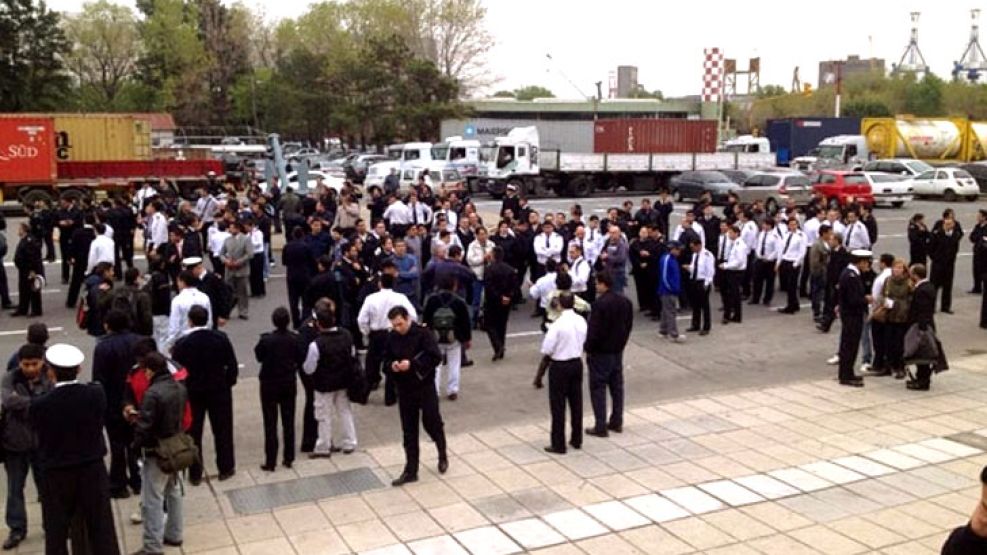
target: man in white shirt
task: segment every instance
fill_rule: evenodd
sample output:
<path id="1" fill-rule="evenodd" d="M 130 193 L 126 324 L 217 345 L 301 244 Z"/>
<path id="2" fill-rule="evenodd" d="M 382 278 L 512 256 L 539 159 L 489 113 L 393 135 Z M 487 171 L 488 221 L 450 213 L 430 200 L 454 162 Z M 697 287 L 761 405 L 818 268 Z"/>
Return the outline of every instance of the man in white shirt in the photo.
<path id="1" fill-rule="evenodd" d="M 574 296 L 568 293 L 560 296 L 558 300 L 563 311 L 560 317 L 550 325 L 541 345 L 541 353 L 550 359 L 549 374 L 549 396 L 551 415 L 551 444 L 544 448 L 546 452 L 557 454 L 566 454 L 565 431 L 565 410 L 568 402 L 571 421 L 571 434 L 570 445 L 576 449 L 581 449 L 583 432 L 582 421 L 582 381 L 583 365 L 581 357 L 583 351 L 587 330 L 586 320 L 574 312 Z"/>
<path id="2" fill-rule="evenodd" d="M 535 278 L 542 276 L 546 272 L 545 268 L 548 260 L 551 259 L 557 263 L 561 262 L 564 240 L 561 235 L 555 233 L 555 225 L 550 221 L 545 221 L 542 226 L 542 233 L 534 237 L 533 242 L 533 248 L 536 259 L 536 267 L 532 269 L 532 273 Z"/>
<path id="3" fill-rule="evenodd" d="M 600 252 L 601 243 L 589 240 L 587 234 L 587 230 L 585 226 L 580 223 L 575 229 L 573 238 L 569 242 L 570 245 L 575 244 L 579 246 L 581 254 L 586 261 L 591 265 L 595 264 Z"/>
<path id="4" fill-rule="evenodd" d="M 799 282 L 799 291 L 801 297 L 810 298 L 809 283 L 810 276 L 809 253 L 813 244 L 816 242 L 819 236 L 819 228 L 825 221 L 825 212 L 821 209 L 816 212 L 814 216 L 807 219 L 803 225 L 803 232 L 806 238 L 806 250 L 800 275 Z"/>
<path id="5" fill-rule="evenodd" d="M 682 236 L 689 229 L 696 234 L 700 240 L 700 243 L 703 248 L 706 248 L 705 232 L 703 226 L 696 222 L 694 212 L 688 211 L 683 214 L 682 220 L 677 227 L 673 230 L 671 238 L 673 241 L 686 242 L 691 243 L 691 238 Z M 711 246 L 715 248 L 716 244 Z"/>
<path id="6" fill-rule="evenodd" d="M 722 284 L 725 289 L 724 301 L 724 311 L 722 323 L 727 324 L 731 322 L 742 323 L 742 310 L 741 281 L 747 265 L 747 245 L 739 238 L 739 231 L 735 226 L 730 226 L 727 231 L 727 242 L 724 260 L 720 267 L 726 273 Z"/>
<path id="7" fill-rule="evenodd" d="M 214 215 L 218 207 L 216 199 L 211 195 L 204 186 L 198 190 L 199 196 L 194 211 L 199 217 L 205 226 L 211 226 L 214 220 Z"/>
<path id="8" fill-rule="evenodd" d="M 488 239 L 488 233 L 486 227 L 478 226 L 475 232 L 475 238 L 470 244 L 467 250 L 466 259 L 468 265 L 476 277 L 472 289 L 472 296 L 470 304 L 473 326 L 477 324 L 479 316 L 484 287 L 484 271 L 487 265 L 492 262 L 494 243 Z"/>
<path id="9" fill-rule="evenodd" d="M 692 255 L 690 264 L 683 266 L 684 273 L 683 277 L 689 296 L 689 304 L 692 309 L 692 321 L 688 332 L 697 332 L 701 336 L 708 335 L 711 327 L 710 291 L 715 275 L 715 256 L 703 247 L 700 239 L 693 238 L 689 245 Z"/>
<path id="10" fill-rule="evenodd" d="M 777 311 L 781 313 L 794 314 L 800 310 L 798 291 L 798 278 L 800 268 L 804 261 L 805 241 L 805 234 L 799 229 L 798 219 L 790 218 L 787 223 L 788 232 L 783 239 L 776 264 L 776 268 L 782 288 L 787 294 L 787 305 Z"/>
<path id="11" fill-rule="evenodd" d="M 446 223 L 446 229 L 453 234 L 458 226 L 459 217 L 457 213 L 451 209 L 451 202 L 445 199 L 442 203 L 442 209 L 434 213 L 435 215 L 442 214 Z"/>
<path id="12" fill-rule="evenodd" d="M 845 231 L 843 235 L 845 247 L 852 252 L 854 250 L 870 250 L 871 244 L 869 233 L 865 225 L 859 221 L 857 213 L 851 210 L 847 214 L 847 223 Z"/>
<path id="13" fill-rule="evenodd" d="M 168 332 L 166 344 L 160 349 L 164 352 L 168 352 L 178 339 L 184 335 L 189 329 L 188 313 L 192 306 L 202 306 L 207 310 L 208 320 L 204 328 L 212 329 L 212 309 L 209 297 L 197 288 L 198 280 L 191 270 L 184 270 L 179 273 L 177 280 L 179 292 L 171 301 Z"/>
<path id="14" fill-rule="evenodd" d="M 774 294 L 777 257 L 782 244 L 782 237 L 776 228 L 772 218 L 768 217 L 761 223 L 761 230 L 756 234 L 753 252 L 754 264 L 752 276 L 752 289 L 749 303 L 755 305 L 761 303 L 763 294 L 763 302 L 764 306 L 770 306 Z"/>
<path id="15" fill-rule="evenodd" d="M 210 259 L 214 272 L 221 277 L 225 277 L 225 267 L 222 262 L 220 256 L 226 239 L 232 235 L 227 230 L 227 226 L 225 222 L 220 222 L 216 225 L 210 226 L 207 232 L 208 242 L 207 242 Z"/>
<path id="16" fill-rule="evenodd" d="M 413 225 L 424 224 L 429 227 L 432 222 L 432 209 L 427 205 L 419 201 L 417 193 L 413 190 L 409 193 L 408 204 L 408 208 L 411 214 L 411 222 Z"/>
<path id="17" fill-rule="evenodd" d="M 846 234 L 846 226 L 842 223 L 841 218 L 840 211 L 836 209 L 830 209 L 827 214 L 826 219 L 828 224 L 835 234 L 845 238 Z"/>
<path id="18" fill-rule="evenodd" d="M 383 273 L 379 278 L 380 290 L 367 296 L 358 314 L 357 323 L 361 333 L 368 338 L 368 346 L 365 371 L 371 388 L 376 390 L 382 379 L 381 373 L 386 345 L 387 335 L 391 328 L 391 322 L 388 318 L 388 313 L 394 306 L 402 306 L 407 310 L 412 322 L 417 321 L 417 313 L 406 295 L 393 291 L 395 276 L 390 273 Z M 396 386 L 390 376 L 390 371 L 385 369 L 385 405 L 390 406 L 397 402 Z"/>
<path id="19" fill-rule="evenodd" d="M 105 262 L 114 263 L 114 241 L 105 234 L 105 225 L 100 223 L 95 225 L 95 230 L 96 234 L 95 238 L 90 244 L 86 273 L 88 276 L 99 262 Z"/>
<path id="20" fill-rule="evenodd" d="M 549 259 L 546 268 L 546 273 L 540 277 L 533 283 L 529 289 L 529 297 L 537 302 L 543 315 L 548 304 L 551 293 L 556 290 L 557 265 L 554 259 Z"/>
<path id="21" fill-rule="evenodd" d="M 585 231 L 585 235 L 586 245 L 584 249 L 584 256 L 594 265 L 602 249 L 602 246 L 606 239 L 606 235 L 599 229 L 599 217 L 593 214 L 589 219 L 589 226 Z"/>
<path id="22" fill-rule="evenodd" d="M 868 316 L 865 322 L 862 337 L 862 349 L 866 355 L 869 346 L 873 346 L 872 364 L 866 365 L 865 371 L 869 371 L 869 375 L 878 376 L 887 376 L 891 374 L 891 369 L 889 365 L 889 347 L 887 337 L 888 324 L 874 320 Z M 873 301 L 870 310 L 871 314 L 880 304 L 885 302 L 884 287 L 891 274 L 895 259 L 894 255 L 885 252 L 879 259 L 879 274 L 875 277 L 870 293 Z M 869 336 L 872 345 L 867 345 Z"/>
<path id="23" fill-rule="evenodd" d="M 147 243 L 147 249 L 150 250 L 155 248 L 168 242 L 168 226 L 166 218 L 161 212 L 163 208 L 159 201 L 155 201 L 148 204 L 146 211 L 149 223 L 147 230 L 148 234 Z"/>
<path id="24" fill-rule="evenodd" d="M 412 223 L 412 213 L 408 206 L 396 197 L 391 197 L 389 205 L 382 215 L 387 224 L 388 230 L 396 237 L 403 237 L 407 227 Z"/>
<path id="25" fill-rule="evenodd" d="M 737 209 L 738 219 L 736 225 L 740 230 L 740 238 L 748 247 L 748 261 L 747 268 L 744 272 L 741 285 L 743 298 L 750 298 L 751 294 L 751 288 L 756 259 L 755 254 L 755 244 L 759 227 L 758 223 L 754 221 L 749 211 Z"/>
<path id="26" fill-rule="evenodd" d="M 582 249 L 579 243 L 575 239 L 569 242 L 568 251 L 569 274 L 572 279 L 572 284 L 571 291 L 590 303 L 592 299 L 586 299 L 587 296 L 591 271 L 591 264 L 583 255 Z M 583 229 L 581 225 L 579 229 Z"/>

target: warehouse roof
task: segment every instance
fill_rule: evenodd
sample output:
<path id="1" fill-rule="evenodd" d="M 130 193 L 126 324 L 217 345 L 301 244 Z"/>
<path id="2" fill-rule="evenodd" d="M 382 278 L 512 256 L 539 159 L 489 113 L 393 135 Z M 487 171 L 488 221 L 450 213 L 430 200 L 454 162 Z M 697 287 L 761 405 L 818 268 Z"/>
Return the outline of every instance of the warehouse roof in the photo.
<path id="1" fill-rule="evenodd" d="M 537 112 L 560 112 L 615 113 L 643 113 L 674 112 L 699 113 L 699 103 L 680 100 L 626 99 L 603 99 L 595 107 L 593 100 L 542 98 L 531 101 L 519 101 L 514 99 L 492 98 L 465 100 L 466 105 L 476 112 L 490 113 L 494 112 L 509 113 L 522 112 L 526 113 Z"/>

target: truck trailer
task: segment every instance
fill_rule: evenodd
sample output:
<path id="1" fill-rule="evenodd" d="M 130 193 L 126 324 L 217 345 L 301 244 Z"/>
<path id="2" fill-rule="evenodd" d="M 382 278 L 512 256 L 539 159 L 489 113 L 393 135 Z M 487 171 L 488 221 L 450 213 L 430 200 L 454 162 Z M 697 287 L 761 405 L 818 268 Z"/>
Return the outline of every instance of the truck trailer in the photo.
<path id="1" fill-rule="evenodd" d="M 915 118 L 900 116 L 896 118 L 866 118 L 862 121 L 860 132 L 864 137 L 871 153 L 877 158 L 912 158 L 922 160 L 934 165 L 948 163 L 961 163 L 978 161 L 987 158 L 987 122 L 976 122 L 963 118 Z"/>
<path id="2" fill-rule="evenodd" d="M 766 126 L 766 135 L 770 143 L 771 150 L 775 152 L 778 166 L 791 167 L 795 168 L 794 162 L 796 158 L 806 156 L 825 139 L 833 136 L 857 134 L 860 130 L 861 118 L 851 117 L 834 118 L 830 117 L 820 117 L 816 118 L 793 118 L 769 119 Z"/>

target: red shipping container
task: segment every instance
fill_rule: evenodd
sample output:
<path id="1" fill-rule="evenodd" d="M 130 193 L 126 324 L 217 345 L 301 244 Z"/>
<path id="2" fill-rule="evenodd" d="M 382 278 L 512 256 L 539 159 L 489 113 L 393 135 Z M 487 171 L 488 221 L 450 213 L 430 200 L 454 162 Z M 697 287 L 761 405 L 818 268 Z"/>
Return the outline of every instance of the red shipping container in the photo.
<path id="1" fill-rule="evenodd" d="M 0 118 L 0 183 L 52 183 L 56 176 L 54 145 L 54 121 L 50 118 L 24 117 Z"/>
<path id="2" fill-rule="evenodd" d="M 717 121 L 711 120 L 662 119 L 605 119 L 596 121 L 594 125 L 594 153 L 614 154 L 689 153 L 712 153 L 716 151 L 717 143 Z"/>
<path id="3" fill-rule="evenodd" d="M 158 177 L 166 178 L 179 177 L 203 177 L 211 170 L 219 176 L 223 176 L 223 166 L 220 160 L 184 160 L 114 161 L 96 162 L 90 161 L 58 162 L 58 176 L 63 179 L 137 178 Z"/>

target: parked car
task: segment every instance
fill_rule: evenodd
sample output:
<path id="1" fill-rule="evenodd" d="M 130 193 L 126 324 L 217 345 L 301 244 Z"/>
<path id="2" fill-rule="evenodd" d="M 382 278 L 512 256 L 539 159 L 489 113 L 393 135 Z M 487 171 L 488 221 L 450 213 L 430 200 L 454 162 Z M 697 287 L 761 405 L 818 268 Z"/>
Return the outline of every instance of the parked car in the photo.
<path id="1" fill-rule="evenodd" d="M 670 187 L 674 198 L 677 202 L 699 199 L 704 192 L 710 192 L 713 204 L 725 204 L 730 192 L 734 191 L 740 187 L 723 173 L 715 171 L 687 171 L 671 178 Z"/>
<path id="2" fill-rule="evenodd" d="M 432 168 L 425 170 L 418 168 L 405 168 L 400 175 L 400 191 L 405 194 L 417 183 L 420 176 L 426 174 L 426 182 L 430 187 L 435 195 L 452 192 L 463 193 L 466 189 L 465 180 L 456 168 L 450 167 L 440 169 Z"/>
<path id="3" fill-rule="evenodd" d="M 364 188 L 368 190 L 372 187 L 382 188 L 385 179 L 390 173 L 392 169 L 400 171 L 401 160 L 388 159 L 375 163 L 368 168 L 363 184 Z"/>
<path id="4" fill-rule="evenodd" d="M 813 193 L 817 193 L 823 197 L 828 207 L 833 208 L 845 207 L 853 203 L 873 206 L 874 198 L 869 180 L 863 173 L 834 170 L 824 170 L 813 175 L 811 180 Z"/>
<path id="5" fill-rule="evenodd" d="M 345 176 L 342 172 L 328 172 L 317 170 L 308 171 L 307 186 L 309 190 L 313 189 L 317 186 L 319 178 L 322 178 L 323 184 L 333 189 L 338 193 L 341 191 Z M 292 171 L 287 174 L 288 187 L 297 191 L 299 189 L 298 172 Z M 262 192 L 266 192 L 267 188 L 267 183 L 262 181 L 260 185 Z"/>
<path id="6" fill-rule="evenodd" d="M 741 185 L 750 177 L 759 173 L 755 170 L 745 169 L 720 169 L 716 171 L 726 176 L 734 183 Z"/>
<path id="7" fill-rule="evenodd" d="M 913 180 L 914 193 L 916 197 L 940 197 L 949 202 L 955 201 L 962 197 L 969 201 L 974 201 L 978 199 L 980 193 L 980 189 L 972 175 L 965 170 L 958 168 L 939 168 L 922 173 Z"/>
<path id="8" fill-rule="evenodd" d="M 360 154 L 343 164 L 343 168 L 350 179 L 357 183 L 362 183 L 366 177 L 369 167 L 376 163 L 388 160 L 387 156 L 376 154 Z"/>
<path id="9" fill-rule="evenodd" d="M 981 193 L 987 193 L 987 162 L 977 162 L 960 165 L 959 167 L 971 174 L 976 181 L 979 187 Z"/>
<path id="10" fill-rule="evenodd" d="M 875 206 L 886 205 L 899 209 L 907 202 L 914 199 L 914 189 L 913 180 L 909 177 L 879 172 L 865 172 L 864 175 L 870 184 Z"/>
<path id="11" fill-rule="evenodd" d="M 802 173 L 788 170 L 768 171 L 760 172 L 750 177 L 735 191 L 740 201 L 748 204 L 757 201 L 763 201 L 766 210 L 773 214 L 781 206 L 785 205 L 790 200 L 794 200 L 797 205 L 807 205 L 811 197 L 811 186 L 810 179 Z"/>
<path id="12" fill-rule="evenodd" d="M 898 158 L 896 159 L 880 159 L 867 162 L 863 167 L 863 172 L 877 172 L 900 175 L 908 177 L 914 177 L 931 170 L 935 168 L 922 160 L 903 158 Z"/>

